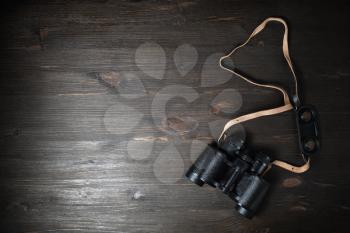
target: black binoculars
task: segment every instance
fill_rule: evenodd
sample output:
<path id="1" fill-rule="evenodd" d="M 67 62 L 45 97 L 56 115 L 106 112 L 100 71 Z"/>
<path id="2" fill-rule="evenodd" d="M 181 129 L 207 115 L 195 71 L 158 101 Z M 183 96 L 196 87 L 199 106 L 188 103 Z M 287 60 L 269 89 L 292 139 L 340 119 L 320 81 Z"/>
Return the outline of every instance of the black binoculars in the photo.
<path id="1" fill-rule="evenodd" d="M 186 177 L 197 185 L 201 186 L 205 183 L 220 190 L 236 202 L 236 208 L 239 213 L 246 217 L 250 218 L 254 215 L 261 203 L 268 190 L 269 185 L 262 177 L 269 168 L 271 164 L 270 157 L 263 153 L 251 151 L 244 147 L 244 142 L 238 139 L 232 134 L 219 143 L 213 142 L 208 146 L 186 173 Z M 317 112 L 315 108 L 310 106 L 300 106 L 296 111 L 296 119 L 299 138 L 299 144 L 301 153 L 306 160 L 312 155 L 317 154 L 320 149 L 319 135 L 317 119 Z"/>
<path id="2" fill-rule="evenodd" d="M 269 184 L 261 176 L 269 169 L 270 163 L 270 158 L 266 155 L 262 153 L 257 153 L 251 152 L 247 149 L 240 146 L 235 139 L 234 136 L 228 136 L 222 143 L 218 144 L 214 142 L 208 145 L 199 157 L 186 173 L 186 177 L 197 185 L 201 186 L 205 183 L 213 187 L 220 189 L 223 193 L 227 195 L 236 202 L 236 210 L 242 215 L 248 218 L 252 218 L 262 201 L 268 190 Z"/>

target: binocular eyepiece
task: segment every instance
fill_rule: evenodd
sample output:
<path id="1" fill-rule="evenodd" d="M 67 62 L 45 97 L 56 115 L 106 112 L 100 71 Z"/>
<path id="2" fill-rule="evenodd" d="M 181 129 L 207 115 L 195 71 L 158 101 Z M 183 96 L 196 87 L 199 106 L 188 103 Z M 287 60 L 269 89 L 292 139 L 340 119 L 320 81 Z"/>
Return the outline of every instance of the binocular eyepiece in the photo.
<path id="1" fill-rule="evenodd" d="M 270 158 L 266 155 L 262 153 L 251 153 L 248 149 L 241 148 L 241 144 L 237 142 L 233 136 L 228 136 L 222 143 L 218 144 L 214 142 L 208 145 L 199 157 L 186 173 L 186 177 L 194 183 L 200 186 L 207 184 L 215 188 L 220 189 L 223 193 L 227 195 L 236 202 L 236 210 L 242 215 L 248 218 L 252 218 L 262 201 L 268 190 L 269 184 L 261 177 L 270 165 Z"/>

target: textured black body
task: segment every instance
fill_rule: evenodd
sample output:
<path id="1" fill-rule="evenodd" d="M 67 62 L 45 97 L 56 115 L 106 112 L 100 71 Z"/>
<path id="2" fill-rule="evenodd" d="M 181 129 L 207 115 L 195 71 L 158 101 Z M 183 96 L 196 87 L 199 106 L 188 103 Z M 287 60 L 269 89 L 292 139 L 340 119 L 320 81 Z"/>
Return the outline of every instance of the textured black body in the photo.
<path id="1" fill-rule="evenodd" d="M 260 153 L 250 153 L 247 149 L 233 151 L 232 143 L 229 143 L 235 140 L 229 137 L 224 143 L 219 146 L 215 143 L 210 144 L 199 157 L 186 173 L 186 177 L 197 185 L 201 186 L 205 183 L 220 190 L 232 199 L 236 201 L 236 210 L 245 217 L 250 218 L 254 215 L 261 203 L 268 190 L 269 184 L 261 177 L 268 168 L 270 162 L 270 158 L 264 154 Z"/>

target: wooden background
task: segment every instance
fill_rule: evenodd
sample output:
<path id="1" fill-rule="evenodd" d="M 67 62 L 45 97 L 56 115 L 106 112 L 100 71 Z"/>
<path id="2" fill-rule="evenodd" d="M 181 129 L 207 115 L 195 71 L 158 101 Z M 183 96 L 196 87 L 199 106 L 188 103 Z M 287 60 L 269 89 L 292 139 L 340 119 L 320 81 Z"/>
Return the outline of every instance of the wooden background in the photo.
<path id="1" fill-rule="evenodd" d="M 327 3 L 299 1 L 199 1 L 195 0 L 157 1 L 130 0 L 118 1 L 28 1 L 24 3 L 3 4 L 1 8 L 0 100 L 1 106 L 0 135 L 0 232 L 224 232 L 348 232 L 350 217 L 349 187 L 350 175 L 348 149 L 349 129 L 350 67 L 348 26 L 350 9 L 346 2 L 331 1 Z M 236 78 L 216 87 L 202 88 L 200 84 L 201 70 L 206 58 L 212 53 L 225 52 L 244 40 L 260 21 L 269 16 L 283 16 L 290 24 L 290 50 L 301 80 L 304 101 L 317 107 L 319 111 L 322 136 L 322 150 L 320 155 L 312 159 L 312 166 L 309 172 L 299 175 L 291 174 L 276 168 L 267 177 L 273 186 L 261 210 L 253 220 L 246 220 L 236 213 L 230 200 L 219 192 L 207 187 L 199 188 L 183 179 L 171 184 L 161 182 L 154 174 L 154 165 L 162 148 L 172 142 L 181 155 L 180 159 L 185 169 L 190 166 L 189 149 L 193 139 L 211 140 L 207 123 L 216 119 L 224 119 L 268 107 L 277 106 L 282 101 L 278 93 L 252 86 Z M 234 59 L 235 65 L 257 79 L 278 83 L 286 87 L 292 87 L 291 77 L 280 50 L 283 27 L 273 24 Z M 251 144 L 269 150 L 274 158 L 300 163 L 293 112 L 244 123 Z M 199 100 L 191 105 L 182 100 L 169 107 L 174 114 L 181 110 L 199 122 L 198 127 L 187 129 L 191 126 L 182 115 L 170 124 L 175 134 L 167 134 L 154 126 L 150 113 L 150 104 L 154 95 L 163 87 L 178 83 L 193 87 L 200 95 Z M 139 70 L 134 61 L 135 50 L 144 42 L 155 42 L 164 48 L 168 62 L 163 80 L 154 80 Z M 144 118 L 132 132 L 122 135 L 109 133 L 104 124 L 105 112 L 118 101 L 145 114 Z M 109 76 L 111 71 L 117 72 L 128 71 L 138 75 L 146 90 L 146 97 L 132 100 L 120 97 L 118 76 Z M 186 42 L 197 49 L 199 57 L 195 68 L 185 77 L 179 77 L 172 61 L 172 55 L 177 47 Z M 243 107 L 236 114 L 222 115 L 220 105 L 213 109 L 210 105 L 213 98 L 227 87 L 234 88 L 242 94 Z M 127 156 L 125 142 L 139 139 L 154 140 L 156 146 L 149 157 L 141 161 L 136 161 Z M 174 167 L 181 163 L 173 158 Z"/>

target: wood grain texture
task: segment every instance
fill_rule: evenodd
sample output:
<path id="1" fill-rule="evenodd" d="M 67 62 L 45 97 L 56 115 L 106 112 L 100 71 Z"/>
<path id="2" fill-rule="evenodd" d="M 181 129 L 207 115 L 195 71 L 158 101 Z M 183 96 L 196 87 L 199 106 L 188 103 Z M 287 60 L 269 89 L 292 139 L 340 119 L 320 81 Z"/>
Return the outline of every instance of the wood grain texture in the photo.
<path id="1" fill-rule="evenodd" d="M 349 34 L 347 30 L 350 10 L 348 4 L 334 1 L 328 3 L 296 1 L 204 1 L 190 0 L 168 1 L 58 1 L 31 1 L 8 4 L 1 9 L 0 100 L 1 105 L 0 130 L 0 232 L 233 232 L 261 233 L 276 232 L 346 232 L 350 218 L 349 186 L 350 174 L 347 143 L 350 131 L 350 79 Z M 217 191 L 207 187 L 199 188 L 183 179 L 171 184 L 160 182 L 154 171 L 154 165 L 162 152 L 169 144 L 173 144 L 181 156 L 171 160 L 175 168 L 188 168 L 191 163 L 189 152 L 192 140 L 208 141 L 212 139 L 208 122 L 229 119 L 233 114 L 220 114 L 220 108 L 231 105 L 226 103 L 209 106 L 213 99 L 225 88 L 235 88 L 242 96 L 243 104 L 237 115 L 281 104 L 281 97 L 272 91 L 254 87 L 236 78 L 215 87 L 201 87 L 201 73 L 207 57 L 213 53 L 226 52 L 245 39 L 258 23 L 268 16 L 282 16 L 290 23 L 290 50 L 301 80 L 303 100 L 316 106 L 319 110 L 322 136 L 322 153 L 312 160 L 311 170 L 305 174 L 296 175 L 275 169 L 267 176 L 272 186 L 265 204 L 254 220 L 247 220 L 239 216 L 234 210 L 232 201 Z M 280 51 L 282 28 L 273 24 L 236 55 L 234 64 L 252 77 L 292 87 L 289 71 Z M 257 147 L 269 149 L 273 157 L 299 163 L 294 117 L 292 112 L 243 124 L 252 143 Z M 180 99 L 168 105 L 168 113 L 175 116 L 162 126 L 173 131 L 166 133 L 153 124 L 151 102 L 162 87 L 178 84 L 190 86 L 200 95 L 192 104 Z M 167 62 L 163 81 L 152 79 L 137 67 L 134 57 L 136 49 L 145 42 L 156 42 L 165 50 Z M 143 116 L 141 122 L 132 130 L 124 134 L 111 133 L 105 126 L 106 111 L 118 103 L 137 109 Z M 173 62 L 175 48 L 184 43 L 192 45 L 198 51 L 198 62 L 185 77 L 180 77 Z M 143 98 L 123 98 L 118 87 L 122 84 L 119 79 L 122 72 L 131 72 L 139 77 L 145 90 Z M 130 141 L 155 141 L 151 155 L 141 160 L 136 160 L 128 155 L 127 147 Z M 131 122 L 122 108 L 117 108 L 115 115 L 127 125 Z M 146 151 L 145 143 L 132 148 L 138 153 Z M 133 80 L 126 80 L 123 85 L 135 87 Z M 187 119 L 194 119 L 199 125 L 194 125 Z M 185 116 L 175 115 L 186 111 Z M 155 109 L 156 114 L 163 109 Z"/>

